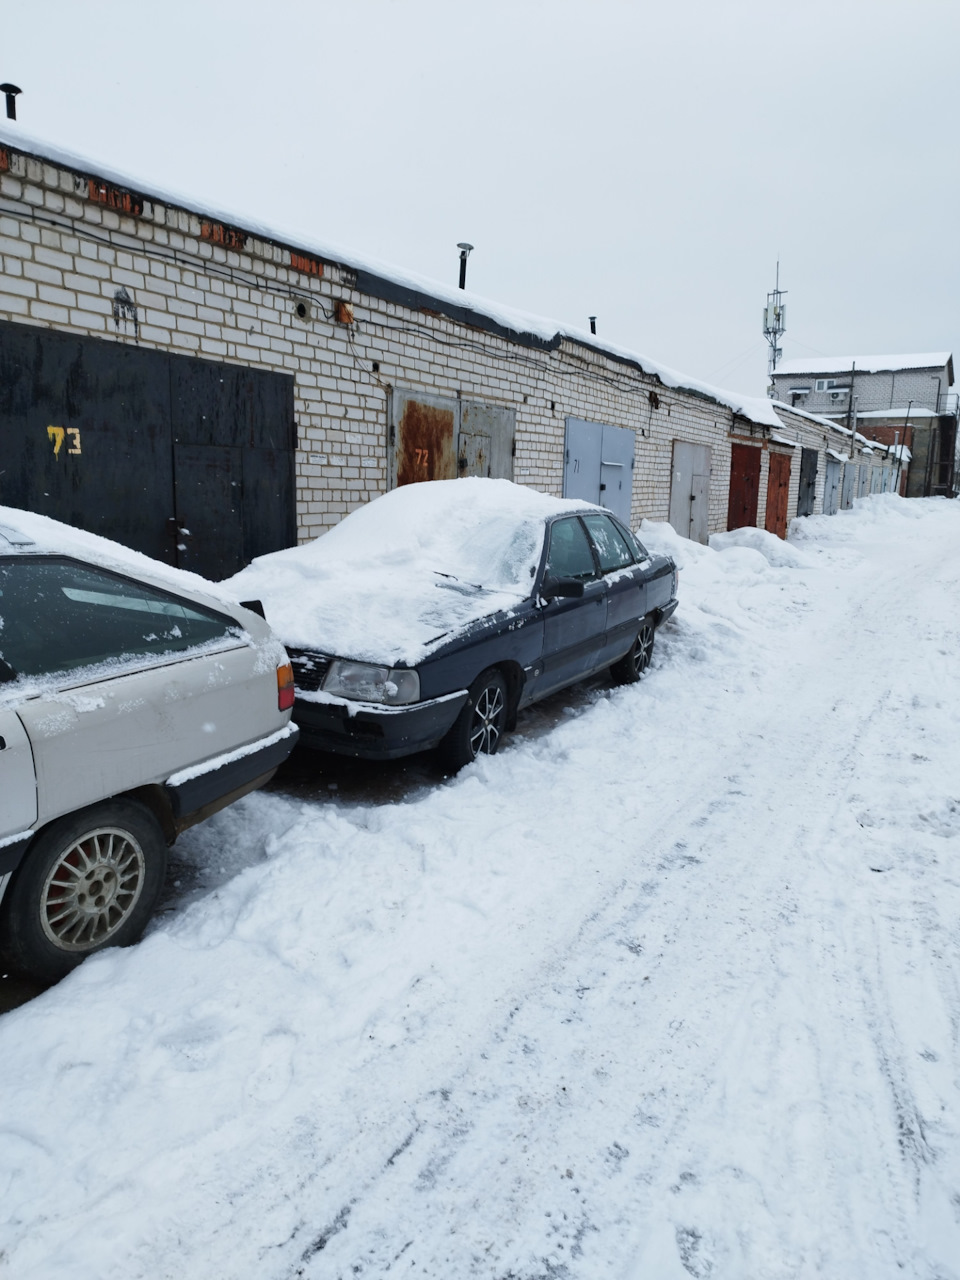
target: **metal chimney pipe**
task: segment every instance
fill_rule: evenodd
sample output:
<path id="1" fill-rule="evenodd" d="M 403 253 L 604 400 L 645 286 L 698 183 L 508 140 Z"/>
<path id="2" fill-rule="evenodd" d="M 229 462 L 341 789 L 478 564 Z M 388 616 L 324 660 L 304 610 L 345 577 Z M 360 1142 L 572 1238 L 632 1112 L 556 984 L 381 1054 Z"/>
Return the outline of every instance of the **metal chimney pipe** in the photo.
<path id="1" fill-rule="evenodd" d="M 597 317 L 594 315 L 588 317 L 590 325 L 590 330 L 591 334 L 595 335 L 597 331 L 596 326 L 596 321 Z"/>
<path id="2" fill-rule="evenodd" d="M 5 95 L 6 101 L 6 115 L 8 119 L 16 120 L 16 98 L 22 91 L 20 88 L 10 83 L 0 84 L 0 91 Z"/>
<path id="3" fill-rule="evenodd" d="M 474 246 L 467 242 L 458 242 L 457 246 L 460 251 L 460 262 L 459 287 L 461 290 L 465 289 L 467 260 Z"/>

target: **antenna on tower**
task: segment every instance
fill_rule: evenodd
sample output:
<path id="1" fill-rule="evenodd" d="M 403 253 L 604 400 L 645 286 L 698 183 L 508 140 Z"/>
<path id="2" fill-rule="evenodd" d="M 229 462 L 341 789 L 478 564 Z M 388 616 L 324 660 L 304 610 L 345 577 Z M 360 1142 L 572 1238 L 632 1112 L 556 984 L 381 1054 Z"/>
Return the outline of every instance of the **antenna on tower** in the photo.
<path id="1" fill-rule="evenodd" d="M 776 285 L 774 291 L 767 294 L 767 300 L 763 315 L 763 332 L 770 348 L 769 353 L 768 371 L 771 381 L 782 353 L 779 343 L 780 338 L 785 330 L 785 306 L 782 301 L 786 291 L 781 291 L 779 287 L 779 258 L 776 270 Z M 770 394 L 773 394 L 771 386 Z"/>

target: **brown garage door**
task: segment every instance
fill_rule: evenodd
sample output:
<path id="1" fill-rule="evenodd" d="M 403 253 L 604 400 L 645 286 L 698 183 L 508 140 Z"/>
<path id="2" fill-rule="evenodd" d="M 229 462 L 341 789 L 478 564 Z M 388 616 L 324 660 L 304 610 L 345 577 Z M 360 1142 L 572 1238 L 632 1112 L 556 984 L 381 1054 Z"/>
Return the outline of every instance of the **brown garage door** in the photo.
<path id="1" fill-rule="evenodd" d="M 769 456 L 769 467 L 765 524 L 766 530 L 781 538 L 786 538 L 789 489 L 791 469 L 791 456 L 771 452 Z"/>
<path id="2" fill-rule="evenodd" d="M 761 451 L 758 447 L 738 444 L 732 444 L 731 449 L 731 468 L 727 528 L 731 530 L 747 526 L 755 526 L 757 522 Z"/>

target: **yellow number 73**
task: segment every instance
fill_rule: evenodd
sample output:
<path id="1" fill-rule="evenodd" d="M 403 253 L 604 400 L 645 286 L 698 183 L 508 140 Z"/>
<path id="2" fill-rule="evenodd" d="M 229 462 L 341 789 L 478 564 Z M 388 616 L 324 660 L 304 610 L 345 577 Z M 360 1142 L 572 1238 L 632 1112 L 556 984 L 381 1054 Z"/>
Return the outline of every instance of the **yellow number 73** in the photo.
<path id="1" fill-rule="evenodd" d="M 73 428 L 65 429 L 59 426 L 49 425 L 47 429 L 48 439 L 54 444 L 54 456 L 58 457 L 64 442 L 65 437 L 69 437 L 71 444 L 67 451 L 68 454 L 75 455 L 81 454 L 81 442 L 79 429 Z"/>

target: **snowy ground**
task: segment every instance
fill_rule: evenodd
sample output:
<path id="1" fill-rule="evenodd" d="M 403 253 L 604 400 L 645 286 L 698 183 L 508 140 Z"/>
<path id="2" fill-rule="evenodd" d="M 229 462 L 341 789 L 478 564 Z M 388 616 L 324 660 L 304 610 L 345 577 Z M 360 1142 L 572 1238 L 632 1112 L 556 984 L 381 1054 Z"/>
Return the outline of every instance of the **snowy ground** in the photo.
<path id="1" fill-rule="evenodd" d="M 643 535 L 682 554 L 681 609 L 659 636 L 655 666 L 640 686 L 583 697 L 562 723 L 401 802 L 378 806 L 256 795 L 183 838 L 180 857 L 224 869 L 221 887 L 160 920 L 140 947 L 95 957 L 66 982 L 0 1020 L 0 1276 L 26 1280 L 251 1280 L 429 1276 L 446 1280 L 859 1278 L 960 1277 L 960 504 L 874 496 L 849 513 L 803 521 L 786 546 L 756 532 L 723 536 L 719 550 L 678 543 L 659 525 Z"/>

